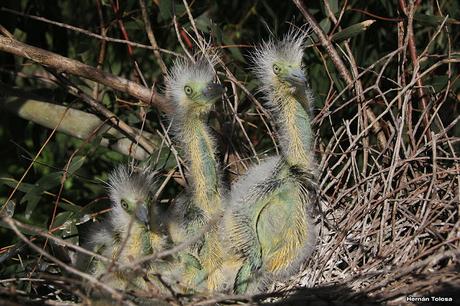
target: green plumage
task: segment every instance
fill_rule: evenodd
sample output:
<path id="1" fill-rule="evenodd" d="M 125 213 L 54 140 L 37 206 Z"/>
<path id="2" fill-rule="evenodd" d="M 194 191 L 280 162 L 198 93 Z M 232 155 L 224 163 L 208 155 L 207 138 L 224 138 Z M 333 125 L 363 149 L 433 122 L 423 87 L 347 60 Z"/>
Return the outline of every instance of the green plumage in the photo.
<path id="1" fill-rule="evenodd" d="M 209 225 L 214 219 L 219 217 L 223 208 L 220 176 L 216 154 L 216 146 L 205 123 L 205 119 L 214 103 L 218 100 L 222 92 L 222 88 L 219 84 L 213 83 L 214 75 L 213 69 L 207 59 L 202 58 L 194 63 L 183 61 L 176 62 L 168 78 L 168 93 L 176 108 L 172 117 L 176 137 L 182 147 L 186 157 L 188 170 L 186 176 L 190 186 L 186 191 L 186 198 L 182 198 L 176 202 L 175 212 L 176 218 L 182 220 L 182 230 L 186 233 L 184 239 L 194 236 L 206 228 L 208 230 L 199 241 L 186 250 L 190 256 L 196 257 L 199 265 L 193 263 L 185 258 L 184 277 L 185 286 L 193 290 L 209 292 L 216 291 L 221 284 L 221 269 L 223 258 L 221 242 L 215 225 Z"/>
<path id="2" fill-rule="evenodd" d="M 246 175 L 236 183 L 231 194 L 231 207 L 224 217 L 230 249 L 241 256 L 244 262 L 238 273 L 234 288 L 237 293 L 252 292 L 262 290 L 267 281 L 285 278 L 293 274 L 310 255 L 314 247 L 316 232 L 311 213 L 317 201 L 316 185 L 314 175 L 314 159 L 312 149 L 312 134 L 309 114 L 306 108 L 311 106 L 311 96 L 302 67 L 303 43 L 304 36 L 299 32 L 291 32 L 282 41 L 271 41 L 256 49 L 253 56 L 254 71 L 262 82 L 262 91 L 267 99 L 267 103 L 277 121 L 279 138 L 282 155 L 278 158 L 272 158 L 250 169 Z"/>

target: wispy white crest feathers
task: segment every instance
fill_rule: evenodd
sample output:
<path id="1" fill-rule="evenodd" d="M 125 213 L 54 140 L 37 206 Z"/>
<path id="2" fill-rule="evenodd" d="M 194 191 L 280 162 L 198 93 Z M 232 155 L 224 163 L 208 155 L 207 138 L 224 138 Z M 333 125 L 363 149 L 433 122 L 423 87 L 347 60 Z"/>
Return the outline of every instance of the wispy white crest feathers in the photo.
<path id="1" fill-rule="evenodd" d="M 139 169 L 133 169 L 126 165 L 120 165 L 109 176 L 108 188 L 109 194 L 112 204 L 112 210 L 110 214 L 110 222 L 114 225 L 118 227 L 128 226 L 134 216 L 129 215 L 121 206 L 121 201 L 122 199 L 139 202 L 148 202 L 149 196 L 157 189 L 157 173 L 153 171 L 150 167 L 143 167 Z"/>
<path id="2" fill-rule="evenodd" d="M 214 67 L 220 60 L 218 53 L 208 49 L 206 52 L 196 55 L 194 61 L 182 58 L 176 59 L 166 78 L 166 88 L 165 93 L 172 104 L 174 109 L 170 117 L 171 122 L 170 129 L 172 136 L 173 134 L 180 144 L 189 140 L 183 134 L 183 123 L 185 119 L 189 118 L 190 113 L 187 111 L 192 106 L 187 96 L 186 96 L 184 87 L 188 84 L 197 84 L 201 83 L 206 85 L 210 83 L 215 79 L 216 74 Z M 209 109 L 205 109 L 200 115 L 206 114 Z"/>
<path id="3" fill-rule="evenodd" d="M 180 110 L 181 105 L 178 103 L 185 97 L 184 86 L 190 82 L 198 82 L 209 83 L 213 81 L 215 74 L 214 66 L 220 61 L 217 53 L 208 52 L 208 53 L 197 55 L 195 61 L 182 58 L 176 59 L 166 78 L 166 96 L 170 99 L 174 106 L 176 112 Z"/>
<path id="4" fill-rule="evenodd" d="M 127 198 L 147 199 L 156 186 L 156 172 L 152 171 L 150 167 L 145 167 L 138 169 L 130 169 L 130 166 L 121 165 L 116 168 L 109 176 L 108 188 L 110 197 L 113 206 L 120 206 L 120 202 L 122 198 Z"/>
<path id="5" fill-rule="evenodd" d="M 287 34 L 285 34 L 281 40 L 276 40 L 272 38 L 256 47 L 251 56 L 251 61 L 253 64 L 253 71 L 258 79 L 262 82 L 262 86 L 261 91 L 265 91 L 268 90 L 273 81 L 271 79 L 275 76 L 273 70 L 273 64 L 280 61 L 298 66 L 302 66 L 302 58 L 304 53 L 306 40 L 308 38 L 309 32 L 304 26 L 300 28 L 291 28 Z"/>

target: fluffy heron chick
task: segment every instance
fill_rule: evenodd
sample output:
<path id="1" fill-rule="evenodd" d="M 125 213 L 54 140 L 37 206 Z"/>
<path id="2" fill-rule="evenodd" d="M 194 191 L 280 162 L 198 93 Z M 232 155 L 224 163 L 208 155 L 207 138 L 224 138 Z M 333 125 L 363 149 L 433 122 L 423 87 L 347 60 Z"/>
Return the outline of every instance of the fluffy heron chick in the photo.
<path id="1" fill-rule="evenodd" d="M 245 262 L 237 274 L 234 290 L 239 293 L 261 290 L 269 280 L 286 278 L 296 272 L 313 251 L 316 237 L 316 231 L 312 216 L 313 207 L 316 201 L 316 186 L 314 172 L 314 159 L 312 151 L 312 134 L 308 107 L 312 101 L 302 64 L 305 35 L 300 31 L 291 31 L 282 40 L 265 42 L 253 52 L 254 71 L 262 84 L 261 91 L 266 97 L 267 103 L 277 121 L 278 133 L 282 155 L 278 157 L 273 157 L 252 168 L 236 183 L 232 186 L 231 199 L 231 206 L 224 218 L 230 248 L 244 258 Z"/>
<path id="2" fill-rule="evenodd" d="M 208 61 L 204 58 L 200 58 L 195 62 L 180 59 L 176 61 L 167 78 L 167 90 L 166 94 L 174 105 L 174 109 L 171 120 L 173 133 L 185 155 L 187 170 L 186 175 L 189 185 L 186 196 L 178 199 L 175 209 L 175 216 L 182 223 L 180 227 L 184 227 L 189 231 L 194 231 L 207 222 L 212 216 L 221 211 L 221 188 L 220 175 L 216 152 L 216 145 L 209 128 L 204 121 L 217 100 L 221 96 L 223 87 L 219 84 L 214 83 L 213 58 Z M 182 240 L 186 237 L 182 234 L 177 236 L 175 240 Z M 176 231 L 172 231 L 173 236 Z"/>
<path id="3" fill-rule="evenodd" d="M 270 40 L 260 45 L 252 54 L 253 70 L 261 84 L 260 91 L 265 96 L 266 104 L 271 110 L 277 122 L 280 146 L 283 156 L 290 165 L 297 165 L 306 169 L 312 169 L 313 158 L 312 149 L 312 134 L 310 112 L 313 100 L 313 95 L 308 84 L 302 60 L 305 47 L 304 45 L 307 34 L 301 29 L 289 31 L 281 41 Z"/>
<path id="4" fill-rule="evenodd" d="M 91 232 L 88 243 L 88 248 L 120 264 L 126 264 L 142 257 L 159 251 L 165 248 L 167 243 L 164 227 L 164 218 L 157 204 L 152 202 L 152 191 L 156 191 L 157 187 L 155 173 L 148 168 L 143 168 L 139 170 L 132 170 L 127 166 L 120 166 L 109 175 L 108 189 L 112 208 L 107 217 L 102 223 L 95 226 Z M 146 288 L 144 279 L 126 270 L 119 270 L 115 267 L 113 272 L 106 271 L 111 264 L 93 258 L 88 261 L 84 261 L 87 267 L 81 267 L 118 289 L 137 288 Z M 168 262 L 158 261 L 146 263 L 147 268 L 152 272 L 164 272 L 168 266 Z M 153 279 L 152 283 L 158 285 L 158 290 L 164 290 L 157 280 Z"/>
<path id="5" fill-rule="evenodd" d="M 174 217 L 169 224 L 171 235 L 175 242 L 183 241 L 205 229 L 207 229 L 202 239 L 191 247 L 184 260 L 186 268 L 184 279 L 187 286 L 194 291 L 216 291 L 222 283 L 222 270 L 223 256 L 221 242 L 217 233 L 217 226 L 211 223 L 220 218 L 223 207 L 219 166 L 216 154 L 217 150 L 215 142 L 205 121 L 211 109 L 222 94 L 223 86 L 214 82 L 215 74 L 213 67 L 216 57 L 208 59 L 202 57 L 194 62 L 183 60 L 176 61 L 167 79 L 167 95 L 176 107 L 172 117 L 172 126 L 175 135 L 185 155 L 188 170 L 186 175 L 189 185 L 185 197 L 176 200 Z"/>

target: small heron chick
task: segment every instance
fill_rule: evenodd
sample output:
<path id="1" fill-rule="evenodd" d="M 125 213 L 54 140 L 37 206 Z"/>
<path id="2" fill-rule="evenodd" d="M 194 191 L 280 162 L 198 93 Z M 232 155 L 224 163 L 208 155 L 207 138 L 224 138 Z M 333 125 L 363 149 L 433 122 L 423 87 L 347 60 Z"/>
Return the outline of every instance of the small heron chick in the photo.
<path id="1" fill-rule="evenodd" d="M 184 278 L 186 285 L 191 289 L 197 291 L 216 291 L 222 283 L 222 274 L 221 270 L 223 259 L 222 247 L 217 232 L 215 221 L 221 217 L 223 206 L 220 175 L 216 151 L 216 144 L 205 121 L 211 109 L 222 94 L 223 86 L 214 82 L 215 74 L 213 67 L 216 58 L 209 59 L 202 57 L 195 62 L 180 60 L 176 61 L 167 79 L 167 95 L 171 100 L 175 108 L 172 118 L 172 124 L 175 136 L 180 144 L 186 157 L 188 171 L 186 175 L 189 185 L 185 196 L 176 201 L 174 217 L 179 220 L 179 224 L 173 217 L 169 226 L 169 230 L 175 242 L 187 240 L 205 230 L 203 237 L 198 243 L 193 244 L 184 261 L 188 262 Z"/>
<path id="2" fill-rule="evenodd" d="M 283 157 L 290 165 L 296 165 L 304 169 L 311 170 L 314 159 L 312 152 L 312 134 L 310 112 L 313 100 L 312 92 L 309 87 L 302 62 L 306 32 L 300 30 L 291 30 L 279 41 L 270 40 L 255 49 L 252 58 L 255 73 L 261 84 L 260 90 L 265 96 L 266 104 L 271 110 L 277 122 L 279 139 Z"/>
<path id="3" fill-rule="evenodd" d="M 261 291 L 269 280 L 281 280 L 297 272 L 301 264 L 307 260 L 314 248 L 316 237 L 316 231 L 312 216 L 313 207 L 317 199 L 316 185 L 314 171 L 314 157 L 312 151 L 312 135 L 309 108 L 313 102 L 302 65 L 305 35 L 300 31 L 291 31 L 282 40 L 263 43 L 253 54 L 254 71 L 262 84 L 261 90 L 277 122 L 279 140 L 282 156 L 272 157 L 248 170 L 247 174 L 232 186 L 230 206 L 224 217 L 228 246 L 245 260 L 238 273 L 233 289 L 238 293 Z"/>
<path id="4" fill-rule="evenodd" d="M 164 217 L 159 207 L 152 202 L 152 192 L 157 188 L 155 173 L 148 168 L 137 170 L 132 170 L 127 166 L 120 166 L 110 174 L 108 186 L 112 209 L 107 218 L 102 223 L 95 226 L 91 232 L 87 247 L 92 250 L 120 264 L 126 264 L 140 258 L 164 249 L 168 242 L 165 234 Z M 107 271 L 110 263 L 88 258 L 80 262 L 80 267 L 98 277 L 115 288 L 122 289 L 146 288 L 147 284 L 139 274 L 131 273 L 125 270 L 118 270 L 114 268 L 115 273 Z M 163 272 L 168 266 L 167 262 L 159 260 L 154 262 L 147 262 L 144 267 L 151 272 Z M 152 283 L 157 286 L 159 291 L 164 290 L 160 281 L 152 279 Z"/>

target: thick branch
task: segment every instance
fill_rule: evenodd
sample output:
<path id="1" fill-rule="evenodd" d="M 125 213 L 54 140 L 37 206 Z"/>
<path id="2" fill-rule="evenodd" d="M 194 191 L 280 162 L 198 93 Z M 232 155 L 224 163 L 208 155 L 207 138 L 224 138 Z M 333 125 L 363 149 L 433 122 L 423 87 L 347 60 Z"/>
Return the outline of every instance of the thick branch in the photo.
<path id="1" fill-rule="evenodd" d="M 0 36 L 0 50 L 8 53 L 27 58 L 42 65 L 55 69 L 60 72 L 63 72 L 89 79 L 130 95 L 137 98 L 146 103 L 152 104 L 164 112 L 169 113 L 172 107 L 165 98 L 152 89 L 147 88 L 129 80 L 116 76 L 69 58 L 38 48 L 28 45 L 11 38 Z"/>
<path id="2" fill-rule="evenodd" d="M 147 139 L 137 132 L 126 123 L 110 111 L 97 101 L 77 87 L 69 80 L 64 76 L 51 71 L 54 75 L 70 93 L 82 99 L 86 103 L 99 113 L 109 120 L 113 125 L 117 127 L 134 140 L 148 152 L 153 153 L 154 149 L 151 144 Z"/>
<path id="3" fill-rule="evenodd" d="M 131 156 L 138 160 L 144 160 L 148 158 L 150 154 L 109 124 L 102 121 L 96 115 L 63 106 L 37 100 L 17 97 L 8 97 L 0 100 L 0 106 L 22 118 L 33 122 L 48 128 L 53 129 L 57 127 L 57 131 L 62 132 L 66 134 L 83 140 L 100 135 L 110 135 L 110 139 L 102 137 L 100 145 L 106 147 L 123 154 Z M 153 144 L 158 145 L 160 141 L 156 136 L 145 131 L 141 134 Z M 62 117 L 64 117 L 61 123 L 59 124 Z M 139 135 L 140 131 L 136 130 Z"/>

